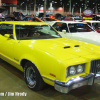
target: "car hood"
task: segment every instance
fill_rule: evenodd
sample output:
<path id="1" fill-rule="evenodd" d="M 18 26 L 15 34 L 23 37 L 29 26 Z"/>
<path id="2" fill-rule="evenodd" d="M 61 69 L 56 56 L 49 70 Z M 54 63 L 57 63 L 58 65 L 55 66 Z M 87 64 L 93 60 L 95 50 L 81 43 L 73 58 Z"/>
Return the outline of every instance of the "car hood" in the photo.
<path id="1" fill-rule="evenodd" d="M 66 37 L 71 38 L 78 40 L 86 42 L 93 44 L 98 45 L 100 46 L 100 34 L 96 32 L 81 32 L 73 33 L 69 33 L 63 34 L 63 32 L 59 32 L 59 34 L 63 37 L 68 38 Z M 70 34 L 70 37 L 67 36 L 67 34 Z"/>
<path id="2" fill-rule="evenodd" d="M 38 50 L 43 52 L 51 56 L 53 56 L 57 58 L 65 60 L 74 58 L 79 57 L 83 57 L 81 56 L 85 57 L 87 55 L 91 55 L 95 54 L 93 47 L 91 47 L 87 44 L 89 43 L 85 43 L 80 41 L 70 39 L 62 38 L 58 38 L 54 39 L 46 39 L 36 40 L 30 41 L 32 40 L 27 40 L 27 44 L 25 41 L 25 43 L 23 42 L 24 45 L 28 45 L 29 48 L 34 49 L 34 48 L 38 49 Z"/>
<path id="3" fill-rule="evenodd" d="M 92 40 L 100 43 L 100 34 L 96 32 L 80 32 L 78 33 L 77 31 L 76 35 L 80 37 L 84 37 L 86 39 Z M 73 32 L 73 34 L 74 34 L 74 33 Z"/>

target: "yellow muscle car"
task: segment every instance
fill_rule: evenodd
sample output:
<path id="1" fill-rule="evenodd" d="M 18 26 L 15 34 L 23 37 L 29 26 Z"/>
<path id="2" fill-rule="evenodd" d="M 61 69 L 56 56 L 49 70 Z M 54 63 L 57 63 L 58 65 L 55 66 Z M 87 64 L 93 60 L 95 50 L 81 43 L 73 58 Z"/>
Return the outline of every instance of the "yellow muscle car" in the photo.
<path id="1" fill-rule="evenodd" d="M 26 83 L 29 88 L 34 90 L 38 90 L 42 89 L 45 85 L 45 83 L 46 83 L 55 87 L 54 88 L 60 92 L 64 93 L 68 93 L 70 90 L 86 85 L 91 85 L 94 83 L 100 82 L 100 47 L 92 44 L 86 43 L 80 41 L 64 38 L 61 37 L 56 30 L 46 23 L 37 22 L 13 21 L 6 21 L 4 22 L 0 22 L 0 58 L 6 61 L 14 66 L 20 70 L 24 72 L 24 76 L 25 80 Z"/>

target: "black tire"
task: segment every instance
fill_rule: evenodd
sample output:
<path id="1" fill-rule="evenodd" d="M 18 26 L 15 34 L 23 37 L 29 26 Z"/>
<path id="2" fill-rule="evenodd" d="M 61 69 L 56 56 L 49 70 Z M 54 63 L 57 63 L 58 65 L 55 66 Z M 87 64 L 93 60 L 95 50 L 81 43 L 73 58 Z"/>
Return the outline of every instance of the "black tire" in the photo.
<path id="1" fill-rule="evenodd" d="M 3 61 L 0 57 L 0 62 L 2 62 Z"/>
<path id="2" fill-rule="evenodd" d="M 24 67 L 24 75 L 25 81 L 28 87 L 33 90 L 35 91 L 43 89 L 43 88 L 45 85 L 45 84 L 38 70 L 35 66 L 35 65 L 30 62 L 27 62 Z"/>

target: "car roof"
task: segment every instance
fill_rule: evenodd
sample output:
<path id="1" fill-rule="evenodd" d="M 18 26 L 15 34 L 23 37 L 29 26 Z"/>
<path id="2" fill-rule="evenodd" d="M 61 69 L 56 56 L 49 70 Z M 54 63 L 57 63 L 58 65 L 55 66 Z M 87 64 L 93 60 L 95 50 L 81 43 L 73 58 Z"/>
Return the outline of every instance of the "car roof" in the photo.
<path id="1" fill-rule="evenodd" d="M 44 17 L 42 18 L 47 18 L 54 19 L 58 21 L 60 21 L 58 19 L 49 17 Z"/>
<path id="2" fill-rule="evenodd" d="M 23 18 L 35 18 L 39 20 L 40 22 L 44 22 L 42 20 L 35 16 L 36 17 L 32 16 L 34 17 L 30 16 L 26 16 Z"/>
<path id="3" fill-rule="evenodd" d="M 27 21 L 4 21 L 0 22 L 0 24 L 5 23 L 6 24 L 10 24 L 23 25 L 48 25 L 48 23 L 43 22 L 39 22 Z"/>
<path id="4" fill-rule="evenodd" d="M 82 22 L 71 21 L 54 21 L 52 22 L 57 22 L 68 23 L 84 23 Z"/>
<path id="5" fill-rule="evenodd" d="M 100 21 L 90 20 L 92 21 L 85 21 L 83 22 L 95 23 L 100 23 Z"/>

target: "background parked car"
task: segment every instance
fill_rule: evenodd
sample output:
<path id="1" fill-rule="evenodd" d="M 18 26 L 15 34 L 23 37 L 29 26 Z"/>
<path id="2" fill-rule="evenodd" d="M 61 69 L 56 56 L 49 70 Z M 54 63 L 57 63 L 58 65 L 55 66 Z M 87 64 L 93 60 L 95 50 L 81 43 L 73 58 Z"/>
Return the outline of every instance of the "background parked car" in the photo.
<path id="1" fill-rule="evenodd" d="M 34 17 L 28 16 L 27 16 L 23 18 L 23 21 L 31 21 L 40 22 L 44 22 L 42 20 L 37 17 L 32 16 Z"/>
<path id="2" fill-rule="evenodd" d="M 72 20 L 78 22 L 82 22 L 82 17 L 71 17 Z"/>
<path id="3" fill-rule="evenodd" d="M 62 37 L 74 39 L 82 41 L 89 43 L 96 44 L 94 45 L 99 45 L 100 47 L 100 34 L 99 34 L 87 24 L 82 22 L 68 21 L 56 21 L 48 23 L 55 28 L 60 34 Z"/>
<path id="4" fill-rule="evenodd" d="M 15 19 L 22 20 L 24 19 L 22 18 L 26 17 L 22 14 L 24 13 L 18 12 L 13 12 L 13 14 L 15 18 Z"/>
<path id="5" fill-rule="evenodd" d="M 14 17 L 7 17 L 3 20 L 8 21 L 20 21 Z"/>
<path id="6" fill-rule="evenodd" d="M 58 21 L 60 20 L 54 18 L 48 17 L 43 17 L 43 21 L 47 22 Z"/>
<path id="7" fill-rule="evenodd" d="M 39 13 L 38 18 L 42 20 L 43 20 L 44 14 L 45 13 Z M 46 15 L 46 17 L 49 17 L 49 15 Z"/>

